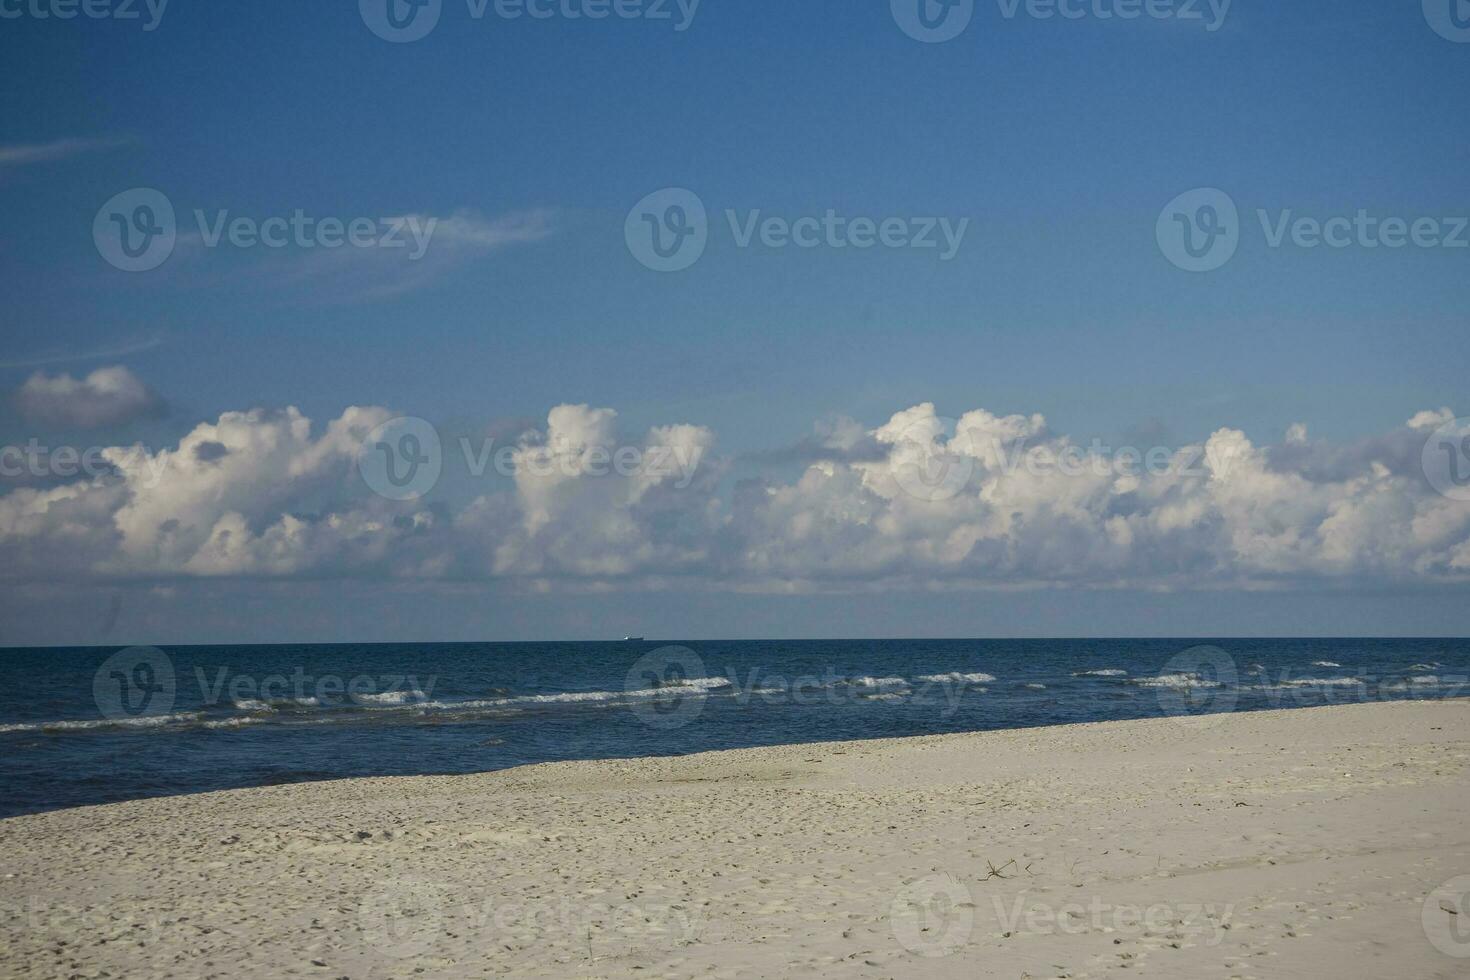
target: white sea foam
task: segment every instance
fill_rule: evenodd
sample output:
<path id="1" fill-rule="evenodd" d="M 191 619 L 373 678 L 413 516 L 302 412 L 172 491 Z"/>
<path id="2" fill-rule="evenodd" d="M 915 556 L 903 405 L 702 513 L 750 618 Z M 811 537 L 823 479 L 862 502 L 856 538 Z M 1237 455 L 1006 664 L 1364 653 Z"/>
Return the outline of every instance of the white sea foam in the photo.
<path id="1" fill-rule="evenodd" d="M 1352 677 L 1333 677 L 1331 678 L 1302 678 L 1282 681 L 1278 686 L 1285 687 L 1347 686 L 1363 685 L 1363 679 Z"/>
<path id="2" fill-rule="evenodd" d="M 412 690 L 398 690 L 376 693 L 352 694 L 353 699 L 362 704 L 396 706 L 411 703 L 421 703 L 427 701 L 427 695 L 416 688 Z"/>
<path id="3" fill-rule="evenodd" d="M 965 673 L 954 672 L 950 673 L 918 676 L 916 680 L 927 683 L 948 684 L 958 684 L 963 685 L 988 683 L 996 681 L 996 677 L 987 673 Z"/>
<path id="4" fill-rule="evenodd" d="M 1173 673 L 1149 677 L 1133 679 L 1130 683 L 1147 687 L 1184 688 L 1213 688 L 1223 686 L 1220 682 L 1203 680 L 1197 674 L 1187 673 Z"/>
<path id="5" fill-rule="evenodd" d="M 886 677 L 876 678 L 868 676 L 862 676 L 847 679 L 846 683 L 855 687 L 870 689 L 889 687 L 909 687 L 907 679 L 899 677 Z"/>
<path id="6" fill-rule="evenodd" d="M 233 705 L 237 710 L 253 712 L 271 712 L 275 710 L 270 704 L 265 701 L 254 699 L 238 699 L 233 701 Z"/>
<path id="7" fill-rule="evenodd" d="M 401 706 L 420 712 L 481 710 L 535 704 L 599 703 L 630 699 L 669 698 L 694 695 L 731 686 L 731 681 L 724 677 L 686 679 L 657 688 L 614 691 L 594 691 L 512 696 L 498 698 L 463 701 L 426 701 Z"/>
<path id="8" fill-rule="evenodd" d="M 1077 672 L 1072 676 L 1085 677 L 1118 677 L 1127 676 L 1128 671 L 1120 669 L 1100 669 Z"/>
<path id="9" fill-rule="evenodd" d="M 1039 683 L 1028 683 L 1024 685 L 1027 689 L 1045 690 L 1047 685 Z"/>
<path id="10" fill-rule="evenodd" d="M 1412 665 L 1407 669 L 1411 671 L 1421 671 L 1437 669 L 1439 667 L 1443 664 L 1437 663 L 1421 663 Z"/>
<path id="11" fill-rule="evenodd" d="M 1417 685 L 1437 685 L 1441 683 L 1441 679 L 1437 676 L 1433 675 L 1421 675 L 1408 678 L 1409 683 Z"/>
<path id="12" fill-rule="evenodd" d="M 264 723 L 267 719 L 256 716 L 239 716 L 230 718 L 213 720 L 204 722 L 201 727 L 207 729 L 231 729 L 243 727 L 248 725 Z"/>
<path id="13" fill-rule="evenodd" d="M 1333 661 L 1324 660 L 1313 661 L 1312 666 L 1317 667 L 1335 668 L 1343 666 L 1341 664 Z"/>
<path id="14" fill-rule="evenodd" d="M 45 732 L 83 731 L 110 728 L 150 728 L 197 721 L 202 715 L 197 712 L 110 719 L 63 720 L 0 725 L 0 733 L 40 731 Z"/>
<path id="15" fill-rule="evenodd" d="M 690 688 L 702 690 L 710 690 L 730 686 L 732 682 L 726 677 L 703 677 L 699 678 L 687 678 L 664 685 L 665 688 Z"/>

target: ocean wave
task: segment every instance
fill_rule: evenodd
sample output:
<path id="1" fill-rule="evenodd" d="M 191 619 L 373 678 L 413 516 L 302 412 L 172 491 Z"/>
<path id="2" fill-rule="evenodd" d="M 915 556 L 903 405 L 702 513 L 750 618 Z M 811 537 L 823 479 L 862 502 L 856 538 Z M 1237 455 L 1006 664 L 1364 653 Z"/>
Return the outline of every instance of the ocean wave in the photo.
<path id="1" fill-rule="evenodd" d="M 905 678 L 893 676 L 876 678 L 869 676 L 849 677 L 843 682 L 850 686 L 871 689 L 890 687 L 906 687 L 910 684 Z"/>
<path id="2" fill-rule="evenodd" d="M 1444 666 L 1436 661 L 1435 663 L 1420 663 L 1412 665 L 1406 670 L 1415 671 L 1432 670 Z"/>
<path id="3" fill-rule="evenodd" d="M 232 704 L 236 710 L 251 712 L 272 712 L 282 709 L 313 708 L 321 706 L 317 697 L 302 697 L 298 698 L 284 697 L 280 698 L 260 699 L 247 698 L 233 699 Z"/>
<path id="4" fill-rule="evenodd" d="M 927 683 L 948 684 L 979 684 L 995 682 L 997 677 L 987 673 L 965 673 L 953 672 L 942 674 L 924 675 L 918 676 L 916 680 Z"/>
<path id="5" fill-rule="evenodd" d="M 1304 678 L 1281 681 L 1277 686 L 1282 687 L 1309 687 L 1332 686 L 1349 686 L 1362 685 L 1364 680 L 1354 677 L 1333 677 L 1331 678 Z"/>
<path id="6" fill-rule="evenodd" d="M 678 688 L 711 689 L 731 685 L 730 679 L 723 677 L 701 677 L 699 678 L 685 678 L 658 684 L 659 688 Z"/>
<path id="7" fill-rule="evenodd" d="M 466 711 L 512 707 L 518 705 L 550 704 L 598 703 L 630 699 L 670 698 L 696 695 L 732 686 L 731 681 L 724 677 L 686 679 L 657 688 L 625 690 L 608 690 L 525 695 L 462 701 L 427 701 L 401 706 L 422 713 L 445 711 Z"/>
<path id="8" fill-rule="evenodd" d="M 1023 686 L 1028 689 L 1043 690 L 1047 689 L 1045 684 L 1037 683 L 1028 683 Z"/>
<path id="9" fill-rule="evenodd" d="M 1108 668 L 1110 669 L 1103 669 L 1074 672 L 1073 676 L 1082 677 L 1124 677 L 1129 673 L 1125 670 Z"/>
<path id="10" fill-rule="evenodd" d="M 1175 673 L 1159 675 L 1154 677 L 1135 678 L 1129 682 L 1138 686 L 1172 688 L 1216 688 L 1224 686 L 1219 682 L 1204 680 L 1196 674 L 1190 673 Z"/>
<path id="11" fill-rule="evenodd" d="M 240 714 L 220 718 L 198 711 L 132 718 L 41 721 L 0 725 L 0 734 L 31 732 L 79 732 L 110 729 L 139 729 L 181 726 L 213 730 L 231 730 L 260 724 L 301 725 L 361 724 L 373 718 L 382 721 L 398 718 L 430 717 L 446 720 L 467 720 L 488 715 L 498 717 L 522 714 L 529 705 L 582 704 L 597 705 L 640 700 L 699 696 L 733 686 L 726 677 L 688 679 L 661 688 L 534 694 L 470 700 L 429 700 L 421 690 L 397 691 L 352 696 L 354 702 L 322 705 L 317 698 L 233 699 L 229 705 Z M 285 707 L 314 710 L 278 711 Z"/>
<path id="12" fill-rule="evenodd" d="M 265 701 L 256 699 L 236 699 L 232 703 L 237 710 L 251 712 L 272 712 L 275 710 L 270 704 Z"/>
<path id="13" fill-rule="evenodd" d="M 352 699 L 361 704 L 370 705 L 381 705 L 396 706 L 411 703 L 420 703 L 428 701 L 428 696 L 420 690 L 416 688 L 410 690 L 396 690 L 377 693 L 351 694 Z"/>
<path id="14" fill-rule="evenodd" d="M 181 713 L 113 719 L 62 720 L 0 725 L 0 733 L 25 732 L 53 732 L 86 731 L 110 728 L 153 728 L 196 721 L 203 716 L 198 712 Z"/>
<path id="15" fill-rule="evenodd" d="M 1332 668 L 1341 667 L 1341 664 L 1333 661 L 1324 660 L 1313 661 L 1312 666 L 1317 667 Z"/>
<path id="16" fill-rule="evenodd" d="M 255 724 L 267 723 L 268 719 L 256 716 L 239 716 L 229 718 L 204 721 L 200 727 L 211 730 L 239 728 Z"/>

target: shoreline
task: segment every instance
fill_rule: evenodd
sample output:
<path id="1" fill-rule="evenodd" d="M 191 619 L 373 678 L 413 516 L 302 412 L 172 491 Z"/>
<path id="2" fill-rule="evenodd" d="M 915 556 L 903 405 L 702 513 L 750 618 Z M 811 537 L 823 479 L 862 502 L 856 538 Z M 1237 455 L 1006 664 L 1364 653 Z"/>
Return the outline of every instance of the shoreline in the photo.
<path id="1" fill-rule="evenodd" d="M 1125 968 L 1140 976 L 1461 976 L 1470 961 L 1437 948 L 1430 932 L 1453 944 L 1450 913 L 1427 901 L 1444 882 L 1469 873 L 1470 699 L 1360 704 L 737 749 L 688 755 L 535 764 L 472 775 L 329 780 L 127 801 L 17 816 L 0 822 L 6 876 L 0 880 L 0 945 L 15 976 L 92 975 L 103 970 L 222 977 L 247 972 L 331 977 L 458 976 L 495 972 L 552 976 L 954 975 L 1098 976 Z"/>

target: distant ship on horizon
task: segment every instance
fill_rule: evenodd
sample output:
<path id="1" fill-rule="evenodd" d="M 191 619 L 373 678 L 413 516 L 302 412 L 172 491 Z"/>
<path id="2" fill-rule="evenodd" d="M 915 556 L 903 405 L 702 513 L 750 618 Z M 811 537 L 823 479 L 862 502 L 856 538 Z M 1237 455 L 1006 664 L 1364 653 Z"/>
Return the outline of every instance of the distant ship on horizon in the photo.
<path id="1" fill-rule="evenodd" d="M 643 642 L 645 637 L 638 636 L 625 635 L 622 639 L 623 642 Z"/>

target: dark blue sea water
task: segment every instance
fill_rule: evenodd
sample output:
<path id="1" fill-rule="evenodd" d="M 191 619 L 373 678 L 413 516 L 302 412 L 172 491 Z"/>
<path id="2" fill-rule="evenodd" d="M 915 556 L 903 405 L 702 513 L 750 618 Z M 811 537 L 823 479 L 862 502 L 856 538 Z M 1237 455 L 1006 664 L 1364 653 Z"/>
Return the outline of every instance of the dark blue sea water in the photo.
<path id="1" fill-rule="evenodd" d="M 588 643 L 235 646 L 105 649 L 14 649 L 0 652 L 0 816 L 158 795 L 343 777 L 487 771 L 542 761 L 673 754 L 794 742 L 892 737 L 1116 719 L 1466 695 L 1470 690 L 1470 640 L 1153 640 L 746 641 L 688 643 L 681 647 L 651 642 Z"/>

